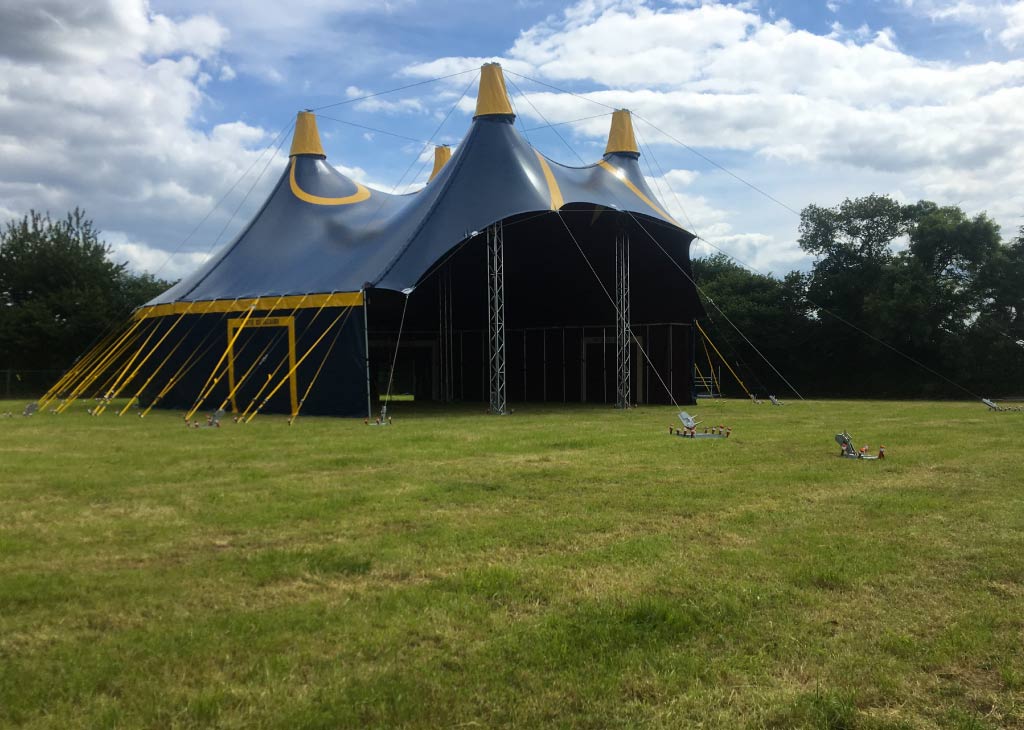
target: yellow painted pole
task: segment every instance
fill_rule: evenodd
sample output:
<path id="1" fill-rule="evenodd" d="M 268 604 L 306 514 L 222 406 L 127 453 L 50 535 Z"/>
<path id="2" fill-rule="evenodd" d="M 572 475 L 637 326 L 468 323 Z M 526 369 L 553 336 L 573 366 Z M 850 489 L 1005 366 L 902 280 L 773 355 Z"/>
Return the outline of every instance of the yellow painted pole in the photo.
<path id="1" fill-rule="evenodd" d="M 75 386 L 67 399 L 56 409 L 58 413 L 62 413 L 97 379 L 104 373 L 109 366 L 126 351 L 138 336 L 134 334 L 145 319 L 139 319 L 125 334 L 120 337 L 104 356 L 100 358 L 95 366 L 89 370 L 84 378 Z"/>
<path id="2" fill-rule="evenodd" d="M 160 337 L 146 356 L 140 361 L 131 374 L 112 395 L 109 400 L 116 399 L 124 388 L 126 388 L 137 376 L 146 363 L 159 348 L 171 333 L 188 313 L 191 308 L 192 304 L 190 304 Z M 117 414 L 121 416 L 134 400 L 141 393 L 141 389 L 129 400 L 126 408 Z"/>
<path id="3" fill-rule="evenodd" d="M 698 329 L 708 343 L 724 363 L 729 371 L 740 385 L 749 397 L 751 394 L 743 382 L 735 372 L 721 353 L 704 331 L 700 324 L 695 320 Z"/>
<path id="4" fill-rule="evenodd" d="M 248 422 L 247 416 L 259 398 L 272 381 L 285 362 L 289 362 L 289 367 L 294 363 L 295 343 L 294 330 L 294 326 L 290 328 L 288 335 L 289 339 L 289 350 L 270 374 L 239 417 L 239 422 Z M 322 304 L 314 315 L 310 322 L 310 327 L 314 323 L 321 312 L 323 311 L 325 304 Z M 306 294 L 300 301 L 293 311 L 291 316 L 294 317 L 309 294 Z"/>
<path id="5" fill-rule="evenodd" d="M 335 345 L 340 334 L 343 329 L 348 317 L 353 308 L 349 307 L 345 320 L 340 325 L 330 346 L 321 361 L 302 397 L 297 403 L 293 400 L 293 407 L 292 414 L 288 422 L 290 426 L 297 418 L 303 404 L 311 391 L 330 355 L 333 351 Z M 294 379 L 292 383 L 294 386 Z"/>
<path id="6" fill-rule="evenodd" d="M 201 392 L 199 397 L 193 407 L 185 416 L 186 421 L 190 420 L 215 387 L 218 381 L 214 380 L 214 376 L 227 356 L 244 327 L 255 310 L 255 303 L 250 308 L 243 321 L 229 341 L 227 347 L 215 366 Z"/>
<path id="7" fill-rule="evenodd" d="M 160 326 L 159 320 L 157 320 L 142 344 L 121 370 L 111 386 L 105 390 L 100 403 L 93 411 L 94 416 L 102 415 L 106 407 L 134 377 L 137 370 L 131 370 L 135 362 L 145 350 L 150 341 L 154 337 Z M 131 371 L 131 376 L 126 378 Z"/>
<path id="8" fill-rule="evenodd" d="M 260 405 L 247 419 L 246 423 L 250 422 L 283 385 L 288 382 L 290 377 L 326 336 L 343 315 L 350 311 L 352 307 L 347 307 L 331 323 L 303 355 L 290 369 L 282 379 L 268 394 L 263 400 Z"/>
<path id="9" fill-rule="evenodd" d="M 38 408 L 41 411 L 58 396 L 62 389 L 69 384 L 102 355 L 106 348 L 118 335 L 121 329 L 119 328 L 109 334 L 71 366 L 68 370 L 37 402 Z"/>
<path id="10" fill-rule="evenodd" d="M 152 409 L 201 359 L 204 354 L 209 350 L 213 343 L 212 342 L 200 351 L 199 346 L 190 354 L 178 369 L 159 392 L 150 405 L 140 414 L 140 418 L 145 417 Z M 200 347 L 213 331 L 211 330 L 199 343 Z"/>

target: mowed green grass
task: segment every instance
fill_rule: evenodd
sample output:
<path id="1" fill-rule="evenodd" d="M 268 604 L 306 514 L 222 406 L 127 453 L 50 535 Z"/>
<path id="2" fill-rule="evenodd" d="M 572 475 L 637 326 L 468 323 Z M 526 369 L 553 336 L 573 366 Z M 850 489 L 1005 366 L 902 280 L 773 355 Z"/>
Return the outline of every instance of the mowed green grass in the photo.
<path id="1" fill-rule="evenodd" d="M 397 403 L 393 427 L 376 428 L 355 420 L 269 417 L 216 429 L 185 429 L 177 413 L 91 418 L 78 403 L 66 414 L 0 420 L 0 726 L 37 728 L 437 728 L 441 727 L 678 728 L 1024 728 L 1024 413 L 990 413 L 978 403 L 792 402 L 781 408 L 730 400 L 690 408 L 702 418 L 734 427 L 730 440 L 690 441 L 666 435 L 673 409 L 518 406 L 510 417 L 487 417 L 479 406 L 441 410 Z M 888 446 L 885 462 L 841 461 L 832 435 L 845 428 L 862 444 Z"/>

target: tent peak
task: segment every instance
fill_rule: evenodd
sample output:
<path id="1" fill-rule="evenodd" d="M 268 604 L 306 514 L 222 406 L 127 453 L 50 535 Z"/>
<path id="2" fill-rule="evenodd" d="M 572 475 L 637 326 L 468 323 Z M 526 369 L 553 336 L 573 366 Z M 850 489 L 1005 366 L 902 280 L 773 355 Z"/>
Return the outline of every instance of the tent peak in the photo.
<path id="1" fill-rule="evenodd" d="M 625 154 L 639 157 L 639 150 L 633 130 L 631 112 L 627 109 L 618 109 L 613 112 L 611 125 L 607 144 L 605 152 L 605 156 L 612 154 Z"/>
<path id="2" fill-rule="evenodd" d="M 451 148 L 447 145 L 436 145 L 434 149 L 434 166 L 429 178 L 428 182 L 434 179 L 451 157 Z"/>
<path id="3" fill-rule="evenodd" d="M 289 156 L 293 157 L 297 155 L 311 155 L 326 158 L 321 142 L 316 122 L 316 115 L 310 110 L 299 111 L 296 119 L 295 128 Z"/>
<path id="4" fill-rule="evenodd" d="M 485 116 L 496 116 L 514 119 L 514 113 L 509 99 L 501 66 L 498 62 L 485 63 L 480 70 L 480 79 L 476 110 L 474 119 Z"/>

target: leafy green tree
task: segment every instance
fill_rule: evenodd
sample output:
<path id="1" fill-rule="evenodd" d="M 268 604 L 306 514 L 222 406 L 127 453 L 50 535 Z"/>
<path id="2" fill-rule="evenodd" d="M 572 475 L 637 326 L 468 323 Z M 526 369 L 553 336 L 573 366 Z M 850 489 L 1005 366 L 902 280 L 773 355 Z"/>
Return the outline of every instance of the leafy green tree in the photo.
<path id="1" fill-rule="evenodd" d="M 133 309 L 167 288 L 170 284 L 148 275 L 137 275 L 128 271 L 125 263 L 117 264 L 110 260 L 110 248 L 99 239 L 98 233 L 83 211 L 76 209 L 63 218 L 55 220 L 48 215 L 32 211 L 21 219 L 9 223 L 0 234 L 0 353 L 4 354 L 0 367 L 25 368 L 57 368 L 67 366 L 96 339 L 125 320 Z"/>
<path id="2" fill-rule="evenodd" d="M 775 277 L 753 273 L 735 263 L 724 254 L 720 253 L 693 261 L 694 278 L 709 301 L 705 303 L 709 336 L 747 382 L 747 386 L 763 395 L 770 393 L 785 394 L 787 389 L 761 357 L 766 358 L 788 378 L 799 377 L 803 370 L 799 344 L 809 336 L 805 294 L 806 278 L 798 272 L 792 272 L 781 281 Z M 698 344 L 698 367 L 704 369 L 704 348 Z"/>

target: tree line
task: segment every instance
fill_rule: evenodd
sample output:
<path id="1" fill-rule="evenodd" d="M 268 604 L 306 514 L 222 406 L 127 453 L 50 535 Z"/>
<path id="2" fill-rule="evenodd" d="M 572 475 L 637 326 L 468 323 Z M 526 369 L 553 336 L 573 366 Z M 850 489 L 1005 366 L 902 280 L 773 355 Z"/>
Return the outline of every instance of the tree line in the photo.
<path id="1" fill-rule="evenodd" d="M 129 270 L 126 263 L 114 263 L 110 247 L 101 241 L 92 221 L 77 207 L 63 218 L 53 219 L 50 215 L 33 211 L 18 220 L 10 221 L 0 233 L 0 369 L 39 370 L 66 368 L 98 339 L 125 321 L 133 310 L 166 289 L 171 284 L 148 274 L 138 274 Z"/>
<path id="2" fill-rule="evenodd" d="M 869 195 L 828 208 L 810 204 L 801 213 L 798 244 L 815 259 L 810 272 L 793 271 L 780 278 L 751 272 L 722 254 L 693 260 L 694 276 L 705 300 L 704 328 L 722 353 L 754 392 L 786 394 L 786 385 L 765 359 L 804 395 L 964 397 L 960 385 L 976 393 L 998 397 L 1024 391 L 1024 227 L 1013 240 L 1001 241 L 999 227 L 983 213 L 970 218 L 957 206 L 940 206 L 926 200 L 906 205 L 887 196 Z M 34 211 L 0 230 L 0 369 L 64 369 L 100 337 L 124 322 L 132 311 L 171 285 L 148 274 L 138 274 L 111 259 L 111 252 L 83 211 L 76 209 L 58 220 Z M 726 375 L 726 394 L 743 395 Z M 698 346 L 698 365 L 703 367 L 704 349 Z"/>
<path id="3" fill-rule="evenodd" d="M 780 278 L 752 273 L 721 254 L 693 261 L 695 280 L 706 296 L 708 333 L 730 361 L 738 365 L 752 390 L 782 394 L 787 388 L 755 350 L 755 346 L 803 395 L 937 397 L 966 397 L 964 388 L 984 396 L 1020 395 L 1024 389 L 1024 228 L 1010 241 L 1001 240 L 999 227 L 984 213 L 971 217 L 957 206 L 941 206 L 928 201 L 905 204 L 883 195 L 870 195 L 827 207 L 809 205 L 801 211 L 798 244 L 815 259 L 810 272 L 793 271 Z"/>

